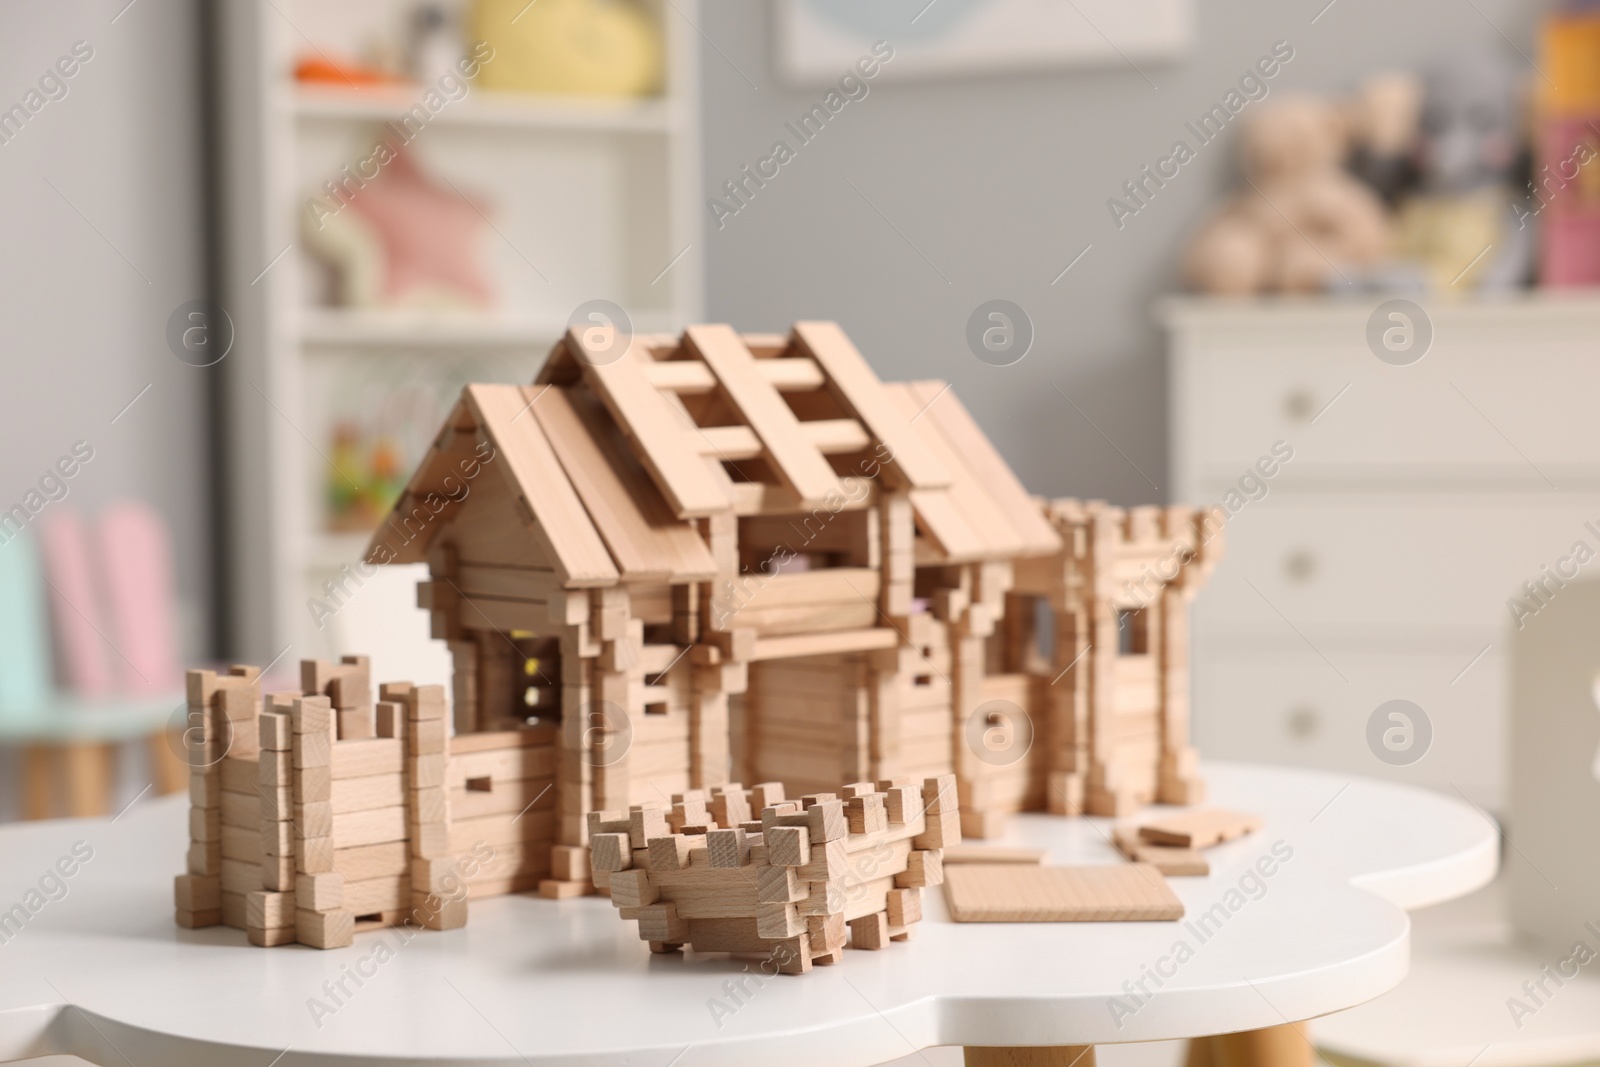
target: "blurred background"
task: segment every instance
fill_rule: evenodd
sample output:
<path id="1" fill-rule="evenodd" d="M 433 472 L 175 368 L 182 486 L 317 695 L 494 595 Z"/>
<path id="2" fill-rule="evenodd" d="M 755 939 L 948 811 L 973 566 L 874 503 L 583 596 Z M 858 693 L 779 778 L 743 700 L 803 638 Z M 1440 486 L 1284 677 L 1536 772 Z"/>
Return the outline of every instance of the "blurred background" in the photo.
<path id="1" fill-rule="evenodd" d="M 800 318 L 837 319 L 885 379 L 947 379 L 1032 491 L 1116 502 L 1219 504 L 1226 518 L 1227 557 L 1194 609 L 1196 736 L 1203 754 L 1333 768 L 1428 785 L 1515 820 L 1507 808 L 1511 638 L 1600 552 L 1600 439 L 1593 420 L 1600 299 L 1600 11 L 1510 0 L 1229 0 L 226 0 L 94 0 L 68 5 L 18 1 L 0 6 L 0 330 L 6 342 L 0 476 L 0 818 L 117 809 L 149 789 L 181 788 L 182 665 L 372 652 L 377 676 L 446 682 L 449 662 L 414 605 L 414 573 L 361 567 L 362 548 L 466 381 L 529 381 L 556 337 L 603 300 L 641 332 L 708 320 L 778 332 Z M 1400 699 L 1420 741 L 1401 753 L 1370 741 L 1375 709 Z"/>

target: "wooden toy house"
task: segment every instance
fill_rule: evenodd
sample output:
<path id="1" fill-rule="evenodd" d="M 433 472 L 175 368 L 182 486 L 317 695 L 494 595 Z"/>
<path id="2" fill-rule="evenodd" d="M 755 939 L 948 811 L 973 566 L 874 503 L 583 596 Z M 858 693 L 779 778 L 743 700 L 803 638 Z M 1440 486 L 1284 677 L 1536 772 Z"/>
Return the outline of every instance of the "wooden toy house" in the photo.
<path id="1" fill-rule="evenodd" d="M 471 385 L 368 552 L 375 563 L 427 561 L 431 574 L 420 598 L 453 654 L 456 734 L 541 719 L 559 723 L 556 849 L 582 849 L 587 812 L 639 804 L 732 781 L 781 780 L 795 793 L 824 791 L 837 782 L 949 773 L 976 781 L 951 707 L 975 709 L 994 693 L 1017 696 L 1024 681 L 987 673 L 985 647 L 1003 613 L 1013 558 L 1060 553 L 1059 535 L 943 383 L 882 384 L 836 324 L 802 322 L 790 336 L 738 335 L 729 326 L 691 326 L 682 337 L 633 337 L 629 345 L 573 332 L 556 348 L 533 386 Z"/>
<path id="2" fill-rule="evenodd" d="M 798 323 L 790 335 L 739 335 L 727 326 L 691 326 L 680 338 L 569 332 L 531 385 L 468 385 L 367 552 L 369 563 L 427 563 L 418 598 L 454 659 L 450 712 L 439 689 L 386 685 L 374 705 L 363 660 L 305 665 L 301 693 L 262 699 L 254 673 L 191 672 L 191 705 L 207 739 L 258 737 L 196 770 L 189 873 L 177 885 L 180 923 L 244 925 L 259 943 L 337 944 L 364 920 L 458 926 L 466 897 L 536 888 L 553 898 L 606 889 L 612 868 L 591 867 L 591 836 L 652 810 L 678 835 L 737 828 L 747 780 L 764 799 L 827 794 L 844 780 L 855 795 L 953 774 L 961 802 L 939 808 L 948 832 L 990 837 L 1018 810 L 1119 814 L 1148 801 L 1190 802 L 1200 795 L 1187 735 L 1187 605 L 1217 557 L 1200 515 L 1183 508 L 1123 510 L 1030 497 L 946 384 L 881 382 L 834 323 Z"/>

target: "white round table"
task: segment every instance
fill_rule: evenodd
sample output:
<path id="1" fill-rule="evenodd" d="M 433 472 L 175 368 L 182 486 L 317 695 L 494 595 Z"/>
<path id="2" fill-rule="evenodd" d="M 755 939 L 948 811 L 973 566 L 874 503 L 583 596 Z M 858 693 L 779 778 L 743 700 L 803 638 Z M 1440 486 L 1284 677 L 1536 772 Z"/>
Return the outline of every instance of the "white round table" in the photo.
<path id="1" fill-rule="evenodd" d="M 1281 1026 L 1359 1004 L 1395 986 L 1408 970 L 1409 909 L 1467 893 L 1494 877 L 1499 830 L 1487 817 L 1456 799 L 1402 786 L 1307 771 L 1215 764 L 1206 767 L 1214 804 L 1264 815 L 1264 830 L 1210 851 L 1212 875 L 1172 880 L 1188 914 L 1178 923 L 953 924 L 938 890 L 925 894 L 926 915 L 913 940 L 877 952 L 847 951 L 843 963 L 801 976 L 761 977 L 757 965 L 695 954 L 654 956 L 604 898 L 552 901 L 518 895 L 474 902 L 468 927 L 450 932 L 384 930 L 362 935 L 347 949 L 254 948 L 234 929 L 181 930 L 172 923 L 172 876 L 182 870 L 187 831 L 183 798 L 140 801 L 117 819 L 22 824 L 0 831 L 0 947 L 0 1060 L 66 1052 L 107 1067 L 210 1067 L 225 1062 L 292 1067 L 410 1064 L 806 1067 L 872 1065 L 932 1046 L 1071 1046 L 1193 1037 Z M 1007 841 L 1047 847 L 1051 863 L 1117 863 L 1105 821 L 1031 815 L 1018 818 Z M 78 842 L 93 853 L 68 879 L 49 875 Z"/>

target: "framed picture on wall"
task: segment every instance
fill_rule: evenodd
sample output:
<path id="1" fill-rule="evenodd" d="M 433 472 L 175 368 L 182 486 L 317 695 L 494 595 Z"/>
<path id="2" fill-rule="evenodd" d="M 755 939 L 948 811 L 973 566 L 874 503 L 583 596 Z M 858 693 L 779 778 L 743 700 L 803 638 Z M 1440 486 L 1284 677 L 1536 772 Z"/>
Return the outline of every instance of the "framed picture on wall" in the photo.
<path id="1" fill-rule="evenodd" d="M 1193 0 L 774 0 L 776 67 L 789 82 L 801 85 L 831 84 L 854 70 L 861 57 L 874 55 L 873 45 L 883 41 L 892 51 L 892 59 L 880 65 L 877 77 L 898 79 L 1172 60 L 1189 50 L 1194 34 Z"/>

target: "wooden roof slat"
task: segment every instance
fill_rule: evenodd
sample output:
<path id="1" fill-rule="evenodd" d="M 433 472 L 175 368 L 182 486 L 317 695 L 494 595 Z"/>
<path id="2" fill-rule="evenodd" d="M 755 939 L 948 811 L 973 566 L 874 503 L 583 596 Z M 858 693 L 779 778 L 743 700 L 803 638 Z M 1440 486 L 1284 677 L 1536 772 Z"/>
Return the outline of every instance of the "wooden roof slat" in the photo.
<path id="1" fill-rule="evenodd" d="M 694 581 L 713 578 L 716 569 L 708 549 L 690 523 L 676 518 L 651 479 L 628 452 L 593 400 L 571 390 L 553 387 L 531 408 L 625 580 Z"/>
<path id="2" fill-rule="evenodd" d="M 710 367 L 718 380 L 729 403 L 746 421 L 764 445 L 767 460 L 779 479 L 798 495 L 804 506 L 821 506 L 831 493 L 842 492 L 837 475 L 801 429 L 799 421 L 774 387 L 762 376 L 753 356 L 730 326 L 724 325 L 689 326 L 685 334 L 685 345 Z"/>
<path id="3" fill-rule="evenodd" d="M 931 425 L 949 444 L 956 459 L 976 480 L 986 495 L 992 499 L 1020 542 L 1023 554 L 1040 555 L 1060 551 L 1061 542 L 1039 505 L 1030 495 L 955 394 L 944 382 L 924 382 L 910 383 L 924 412 L 919 422 Z"/>
<path id="4" fill-rule="evenodd" d="M 863 427 L 853 419 L 830 419 L 798 423 L 802 435 L 824 455 L 858 452 L 870 447 L 871 439 Z M 756 433 L 748 426 L 701 427 L 701 453 L 733 461 L 750 459 L 762 454 L 763 447 Z"/>
<path id="5" fill-rule="evenodd" d="M 945 488 L 950 484 L 952 475 L 927 448 L 910 423 L 910 418 L 899 411 L 889 399 L 882 383 L 836 322 L 796 322 L 793 333 L 798 347 L 820 365 L 851 414 L 858 418 L 872 435 L 888 447 L 892 456 L 890 464 L 901 473 L 912 488 L 925 489 Z"/>
<path id="6" fill-rule="evenodd" d="M 1011 542 L 1009 527 L 997 532 L 991 502 L 979 492 L 974 494 L 970 479 L 963 473 L 947 488 L 910 490 L 909 494 L 913 509 L 924 531 L 942 553 L 952 561 L 964 562 L 1007 554 L 1003 545 Z M 897 383 L 886 383 L 883 390 L 887 401 L 905 415 L 914 415 L 921 404 L 908 385 Z M 943 462 L 943 441 L 938 441 L 941 451 L 929 451 Z"/>
<path id="7" fill-rule="evenodd" d="M 645 364 L 645 376 L 655 388 L 683 395 L 700 395 L 712 392 L 717 386 L 717 380 L 707 365 L 696 360 L 665 360 Z M 797 357 L 785 358 L 759 359 L 755 361 L 758 373 L 781 392 L 800 392 L 820 388 L 826 383 L 820 366 L 812 359 Z"/>
<path id="8" fill-rule="evenodd" d="M 666 398 L 648 382 L 644 372 L 645 365 L 630 352 L 606 364 L 591 363 L 582 358 L 582 342 L 575 328 L 568 332 L 566 343 L 574 358 L 582 363 L 585 380 L 593 386 L 624 431 L 636 442 L 642 459 L 679 518 L 703 517 L 729 510 L 731 503 L 704 467 L 692 429 L 684 426 L 680 414 L 674 413 Z"/>
<path id="9" fill-rule="evenodd" d="M 464 396 L 479 425 L 498 450 L 494 459 L 485 465 L 497 467 L 552 549 L 552 563 L 561 571 L 564 583 L 587 584 L 614 582 L 620 577 L 603 541 L 596 530 L 531 409 L 545 389 L 556 388 L 474 384 L 467 387 Z"/>

